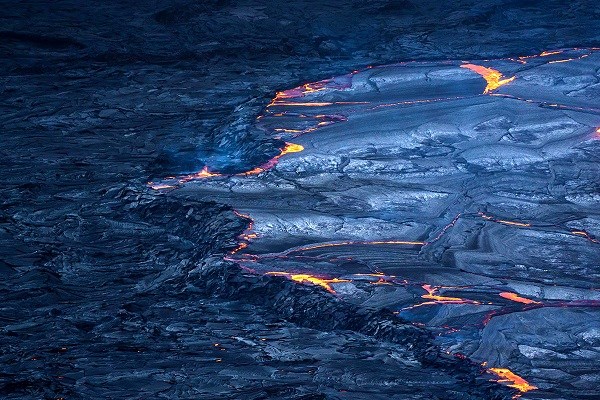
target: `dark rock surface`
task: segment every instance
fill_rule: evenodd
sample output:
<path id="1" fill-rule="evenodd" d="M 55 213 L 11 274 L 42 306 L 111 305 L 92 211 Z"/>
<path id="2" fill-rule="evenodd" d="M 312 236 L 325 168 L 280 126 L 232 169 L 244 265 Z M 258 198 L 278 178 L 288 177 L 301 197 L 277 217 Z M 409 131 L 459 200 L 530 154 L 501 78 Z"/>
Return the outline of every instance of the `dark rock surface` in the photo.
<path id="1" fill-rule="evenodd" d="M 537 54 L 546 49 L 599 46 L 599 9 L 595 1 L 491 1 L 256 2 L 248 1 L 129 1 L 89 4 L 71 1 L 2 2 L 0 18 L 1 107 L 0 270 L 3 304 L 0 308 L 0 396 L 8 399 L 259 398 L 426 398 L 469 399 L 510 398 L 514 392 L 489 381 L 490 377 L 469 361 L 442 356 L 429 331 L 391 317 L 386 301 L 344 302 L 316 287 L 296 285 L 282 277 L 249 275 L 221 257 L 238 246 L 236 238 L 248 223 L 228 206 L 148 189 L 146 181 L 198 170 L 205 164 L 229 172 L 248 170 L 278 154 L 281 143 L 255 126 L 255 119 L 278 91 L 371 65 L 410 60 L 475 59 Z M 525 359 L 534 364 L 542 380 L 576 375 L 569 398 L 591 398 L 598 372 L 549 352 L 561 354 L 561 341 L 544 348 L 532 338 L 522 343 L 511 339 Z M 538 293 L 537 298 L 579 298 L 593 284 L 555 288 L 553 271 L 544 271 L 547 281 L 520 289 Z M 594 327 L 569 333 L 578 345 L 567 350 L 584 359 L 593 360 L 598 334 Z M 554 177 L 568 188 L 577 189 L 579 172 L 594 170 L 577 167 L 585 160 L 563 160 L 570 169 L 555 170 Z M 597 218 L 583 215 L 562 222 L 597 237 Z M 564 191 L 575 203 L 593 207 L 594 192 Z M 593 311 L 570 311 L 573 319 L 598 320 Z M 554 332 L 571 332 L 564 319 L 552 325 Z M 535 131 L 514 133 L 535 142 Z M 527 311 L 542 318 L 551 308 Z M 467 226 L 461 232 L 467 238 L 475 227 Z M 468 249 L 454 247 L 455 258 Z M 475 348 L 465 353 L 480 354 L 487 349 Z M 520 251 L 519 257 L 536 257 Z"/>

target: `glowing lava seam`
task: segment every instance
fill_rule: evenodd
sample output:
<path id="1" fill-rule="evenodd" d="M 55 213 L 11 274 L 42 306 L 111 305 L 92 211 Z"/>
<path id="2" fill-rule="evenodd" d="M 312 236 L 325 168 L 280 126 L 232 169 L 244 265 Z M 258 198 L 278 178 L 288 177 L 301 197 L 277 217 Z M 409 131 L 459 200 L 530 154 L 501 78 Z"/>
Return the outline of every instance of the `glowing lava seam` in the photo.
<path id="1" fill-rule="evenodd" d="M 543 304 L 540 302 L 536 301 L 522 297 L 515 293 L 509 292 L 503 292 L 499 293 L 500 297 L 517 302 L 525 304 Z"/>
<path id="2" fill-rule="evenodd" d="M 290 250 L 285 252 L 284 254 L 289 254 L 297 252 L 306 251 L 323 248 L 344 246 L 351 245 L 401 245 L 422 246 L 426 244 L 425 242 L 417 241 L 397 241 L 391 240 L 389 241 L 350 241 L 329 243 L 325 243 L 313 245 L 306 246 Z"/>

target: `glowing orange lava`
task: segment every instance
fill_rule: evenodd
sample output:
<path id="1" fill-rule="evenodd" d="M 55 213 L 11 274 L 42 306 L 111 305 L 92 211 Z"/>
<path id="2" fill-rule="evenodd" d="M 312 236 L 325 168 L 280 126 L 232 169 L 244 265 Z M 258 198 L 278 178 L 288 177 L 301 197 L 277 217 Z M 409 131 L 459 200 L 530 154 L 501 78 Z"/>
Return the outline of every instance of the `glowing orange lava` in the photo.
<path id="1" fill-rule="evenodd" d="M 522 227 L 529 227 L 532 225 L 529 223 L 525 223 L 513 221 L 503 220 L 496 220 L 495 222 L 501 223 L 501 224 L 517 226 Z"/>
<path id="2" fill-rule="evenodd" d="M 179 178 L 179 183 L 185 183 L 193 180 L 210 178 L 213 177 L 226 176 L 226 175 L 219 173 L 209 171 L 208 167 L 204 166 L 200 172 L 195 173 L 183 176 L 184 177 Z"/>
<path id="3" fill-rule="evenodd" d="M 292 153 L 300 152 L 304 150 L 304 148 L 302 145 L 290 143 L 286 143 L 284 148 L 282 149 L 280 154 L 274 157 L 266 163 L 260 166 L 248 171 L 238 174 L 244 176 L 251 175 L 255 175 L 263 172 L 274 167 L 282 156 Z"/>
<path id="4" fill-rule="evenodd" d="M 547 56 L 559 54 L 563 52 L 563 51 L 558 50 L 560 51 L 544 51 L 538 56 L 543 56 L 541 57 Z"/>
<path id="5" fill-rule="evenodd" d="M 446 232 L 446 231 L 454 226 L 461 216 L 462 214 L 460 213 L 455 216 L 453 220 L 443 228 L 440 232 L 432 241 L 426 243 L 429 244 L 435 242 L 441 238 Z"/>
<path id="6" fill-rule="evenodd" d="M 473 301 L 462 299 L 462 298 L 442 296 L 434 294 L 437 292 L 438 288 L 432 286 L 427 284 L 421 286 L 429 293 L 420 296 L 425 299 L 429 299 L 433 300 L 437 302 L 462 303 L 470 303 Z"/>
<path id="7" fill-rule="evenodd" d="M 321 278 L 311 275 L 305 274 L 294 274 L 278 271 L 268 272 L 267 275 L 284 276 L 294 281 L 299 283 L 303 283 L 307 282 L 322 287 L 332 294 L 336 294 L 335 290 L 331 286 L 332 283 L 350 282 L 350 280 L 335 278 L 331 279 Z"/>
<path id="8" fill-rule="evenodd" d="M 208 166 L 205 166 L 201 171 L 193 175 L 196 178 L 206 178 L 218 176 L 221 176 L 221 174 L 217 173 L 210 172 L 208 169 Z"/>
<path id="9" fill-rule="evenodd" d="M 483 218 L 490 221 L 507 225 L 521 227 L 530 227 L 533 226 L 529 223 L 499 219 L 494 218 L 494 217 L 489 215 L 482 212 L 477 213 Z"/>
<path id="10" fill-rule="evenodd" d="M 460 67 L 466 68 L 482 76 L 486 81 L 487 85 L 483 93 L 487 94 L 503 85 L 507 84 L 515 79 L 515 77 L 508 78 L 502 79 L 503 75 L 499 71 L 489 68 L 473 64 L 464 64 Z"/>
<path id="11" fill-rule="evenodd" d="M 249 243 L 248 242 L 252 239 L 258 238 L 258 235 L 252 232 L 254 224 L 253 219 L 249 215 L 243 214 L 235 210 L 234 209 L 234 214 L 239 217 L 250 220 L 249 224 L 242 234 L 237 238 L 244 241 L 240 242 L 236 248 L 229 253 L 232 255 L 248 247 Z"/>
<path id="12" fill-rule="evenodd" d="M 282 152 L 279 156 L 280 157 L 286 154 L 291 153 L 300 152 L 304 150 L 304 148 L 302 145 L 290 143 L 286 143 L 286 145 Z"/>
<path id="13" fill-rule="evenodd" d="M 538 389 L 537 387 L 530 384 L 524 379 L 508 369 L 504 368 L 491 368 L 488 370 L 498 376 L 497 382 L 503 383 L 507 383 L 507 386 L 514 388 L 518 390 L 523 393 L 533 390 Z"/>
<path id="14" fill-rule="evenodd" d="M 561 63 L 562 63 L 579 60 L 585 58 L 589 56 L 589 54 L 585 54 L 575 58 L 570 58 L 558 60 L 549 61 L 548 64 Z"/>
<path id="15" fill-rule="evenodd" d="M 371 284 L 376 285 L 391 285 L 392 283 L 387 281 L 383 278 L 379 278 L 378 281 L 372 282 L 370 282 Z"/>
<path id="16" fill-rule="evenodd" d="M 574 230 L 570 232 L 575 235 L 581 236 L 594 243 L 600 243 L 600 241 L 599 240 L 592 237 L 588 232 L 580 230 Z"/>
<path id="17" fill-rule="evenodd" d="M 515 293 L 509 292 L 501 292 L 503 293 L 499 293 L 499 296 L 506 299 L 525 304 L 541 304 L 541 302 L 536 301 L 522 297 Z"/>
<path id="18" fill-rule="evenodd" d="M 526 60 L 528 59 L 540 57 L 545 57 L 559 54 L 563 53 L 563 50 L 558 50 L 556 51 L 544 51 L 541 53 L 536 55 L 524 56 L 519 56 L 518 59 L 508 58 L 511 60 L 519 62 L 526 65 L 527 61 Z"/>
<path id="19" fill-rule="evenodd" d="M 442 303 L 445 304 L 482 304 L 479 302 L 474 300 L 466 299 L 455 297 L 442 296 L 437 294 L 437 292 L 441 287 L 435 287 L 428 284 L 425 284 L 421 287 L 428 293 L 421 296 L 424 299 L 428 299 L 433 301 L 428 301 L 403 308 L 402 310 L 409 310 L 417 308 L 424 306 L 434 305 Z"/>

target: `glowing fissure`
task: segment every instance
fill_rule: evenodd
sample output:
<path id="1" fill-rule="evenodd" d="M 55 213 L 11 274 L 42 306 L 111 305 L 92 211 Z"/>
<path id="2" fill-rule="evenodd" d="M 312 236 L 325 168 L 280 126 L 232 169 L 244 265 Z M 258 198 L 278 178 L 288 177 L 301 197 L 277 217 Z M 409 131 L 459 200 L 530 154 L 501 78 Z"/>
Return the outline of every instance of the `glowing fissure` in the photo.
<path id="1" fill-rule="evenodd" d="M 247 219 L 250 221 L 248 225 L 242 234 L 238 236 L 239 244 L 235 249 L 230 252 L 231 255 L 235 254 L 249 246 L 249 241 L 258 237 L 258 235 L 252 232 L 254 225 L 254 221 L 249 215 L 243 214 L 234 209 L 235 215 L 241 218 Z"/>
<path id="2" fill-rule="evenodd" d="M 522 309 L 515 311 L 513 307 L 499 309 L 489 312 L 482 321 L 483 326 L 487 325 L 494 317 L 532 309 L 535 308 L 562 307 L 566 308 L 573 307 L 575 308 L 580 307 L 600 307 L 600 300 L 574 300 L 570 301 L 560 300 L 555 300 L 535 301 L 520 296 L 514 293 L 508 292 L 501 292 L 499 296 L 518 303 L 525 304 Z"/>
<path id="3" fill-rule="evenodd" d="M 374 110 L 382 108 L 399 106 L 406 105 L 415 105 L 419 104 L 432 103 L 444 101 L 457 100 L 465 99 L 467 96 L 452 96 L 454 97 L 438 98 L 429 99 L 415 100 L 405 101 L 390 103 L 380 104 L 375 106 L 370 109 Z"/>
<path id="4" fill-rule="evenodd" d="M 323 243 L 312 245 L 305 246 L 298 248 L 292 249 L 285 252 L 284 254 L 290 254 L 295 252 L 299 252 L 312 250 L 331 247 L 335 247 L 353 245 L 403 245 L 418 246 L 422 246 L 426 244 L 425 242 L 417 241 L 406 241 L 391 240 L 387 241 L 351 241 L 337 242 Z"/>
<path id="5" fill-rule="evenodd" d="M 498 219 L 488 214 L 479 211 L 478 215 L 484 219 L 495 223 L 522 228 L 530 228 L 534 226 L 531 223 L 516 221 L 502 219 Z M 600 240 L 599 240 L 592 236 L 587 232 L 583 230 L 570 230 L 566 233 L 573 235 L 582 237 L 588 240 L 593 243 L 600 244 Z M 565 228 L 559 228 L 564 232 Z"/>
<path id="6" fill-rule="evenodd" d="M 594 243 L 595 243 L 599 244 L 600 242 L 598 239 L 596 239 L 589 234 L 588 232 L 581 230 L 574 230 L 570 232 L 574 235 L 581 236 Z"/>
<path id="7" fill-rule="evenodd" d="M 585 58 L 589 56 L 589 54 L 585 54 L 578 57 L 572 58 L 563 59 L 550 61 L 549 60 L 548 64 L 561 63 L 562 63 L 579 60 Z"/>
<path id="8" fill-rule="evenodd" d="M 557 50 L 553 51 L 544 51 L 539 54 L 527 56 L 519 56 L 517 59 L 511 58 L 508 59 L 514 61 L 524 64 L 528 64 L 526 60 L 534 58 L 542 57 L 546 57 L 563 53 L 563 50 Z"/>
<path id="9" fill-rule="evenodd" d="M 261 173 L 274 167 L 278 162 L 280 158 L 287 154 L 300 152 L 304 150 L 304 148 L 302 145 L 290 143 L 286 143 L 285 147 L 281 151 L 281 153 L 270 160 L 266 163 L 249 171 L 237 175 L 243 175 L 245 176 L 249 175 L 253 175 Z"/>
<path id="10" fill-rule="evenodd" d="M 444 226 L 444 227 L 436 237 L 432 240 L 426 243 L 426 245 L 433 243 L 440 239 L 449 229 L 453 227 L 460 218 L 462 215 L 462 213 L 458 213 L 450 223 Z"/>
<path id="11" fill-rule="evenodd" d="M 260 166 L 244 172 L 236 174 L 224 174 L 217 172 L 210 171 L 208 166 L 204 166 L 200 172 L 183 176 L 177 179 L 172 183 L 168 180 L 169 183 L 160 183 L 156 184 L 152 182 L 148 182 L 148 184 L 151 188 L 156 190 L 176 188 L 178 184 L 183 184 L 190 181 L 218 177 L 245 176 L 258 174 L 266 171 L 274 167 L 278 162 L 280 158 L 287 154 L 300 152 L 305 149 L 302 145 L 286 142 L 284 147 L 279 154 Z"/>
<path id="12" fill-rule="evenodd" d="M 493 96 L 507 98 L 525 102 L 527 103 L 536 104 L 543 108 L 548 108 L 565 110 L 582 112 L 596 114 L 600 114 L 600 109 L 593 108 L 589 108 L 559 104 L 549 104 L 543 101 L 538 101 L 524 98 L 508 94 L 496 93 L 489 93 L 490 96 Z"/>
<path id="13" fill-rule="evenodd" d="M 530 227 L 533 226 L 529 223 L 521 222 L 517 221 L 513 221 L 501 219 L 497 219 L 494 217 L 482 212 L 479 212 L 478 215 L 482 218 L 489 221 L 506 225 L 514 226 L 519 227 Z"/>
<path id="14" fill-rule="evenodd" d="M 343 122 L 347 120 L 347 117 L 342 115 L 336 115 L 320 114 L 313 116 L 309 116 L 301 114 L 295 116 L 305 118 L 315 118 L 318 122 L 312 126 L 302 129 L 287 128 L 281 127 L 271 128 L 274 132 L 286 134 L 291 134 L 294 138 L 308 133 L 313 132 L 320 128 L 340 122 Z M 277 117 L 281 117 L 288 116 L 288 114 L 284 112 L 285 113 L 275 113 L 271 115 Z M 280 139 L 282 135 L 276 135 L 275 138 Z"/>
<path id="15" fill-rule="evenodd" d="M 543 52 L 538 55 L 542 57 L 553 55 L 560 54 L 564 51 L 560 50 L 556 50 L 558 51 L 543 51 Z"/>
<path id="16" fill-rule="evenodd" d="M 504 78 L 503 80 L 503 75 L 498 71 L 494 69 L 478 65 L 472 64 L 464 64 L 460 67 L 468 69 L 482 76 L 486 80 L 487 84 L 483 94 L 487 94 L 503 85 L 513 81 L 516 77 Z"/>

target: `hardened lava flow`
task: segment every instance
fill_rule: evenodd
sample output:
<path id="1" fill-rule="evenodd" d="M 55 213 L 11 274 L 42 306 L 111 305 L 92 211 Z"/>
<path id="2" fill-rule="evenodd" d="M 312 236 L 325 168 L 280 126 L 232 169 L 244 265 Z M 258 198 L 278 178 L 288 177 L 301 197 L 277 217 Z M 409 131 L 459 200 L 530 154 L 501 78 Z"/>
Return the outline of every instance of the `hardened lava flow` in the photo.
<path id="1" fill-rule="evenodd" d="M 245 272 L 278 286 L 283 282 L 322 291 L 327 301 L 350 309 L 390 311 L 394 321 L 430 332 L 434 341 L 425 341 L 451 358 L 438 362 L 441 369 L 469 364 L 467 376 L 491 379 L 514 390 L 515 396 L 549 396 L 553 398 L 595 395 L 600 377 L 589 372 L 600 362 L 599 307 L 600 214 L 597 203 L 600 100 L 595 94 L 599 49 L 550 50 L 537 55 L 485 61 L 425 63 L 413 62 L 379 66 L 279 92 L 255 122 L 257 127 L 286 143 L 276 157 L 246 172 L 226 176 L 206 166 L 198 173 L 149 184 L 156 189 L 180 188 L 171 194 L 229 203 L 249 224 L 226 259 L 239 265 Z M 298 308 L 303 317 L 287 313 L 289 319 L 318 325 L 314 318 L 331 321 L 330 327 L 345 326 L 363 333 L 362 324 L 343 311 L 338 315 L 357 324 Z M 437 358 L 430 353 L 421 352 L 420 362 Z"/>

